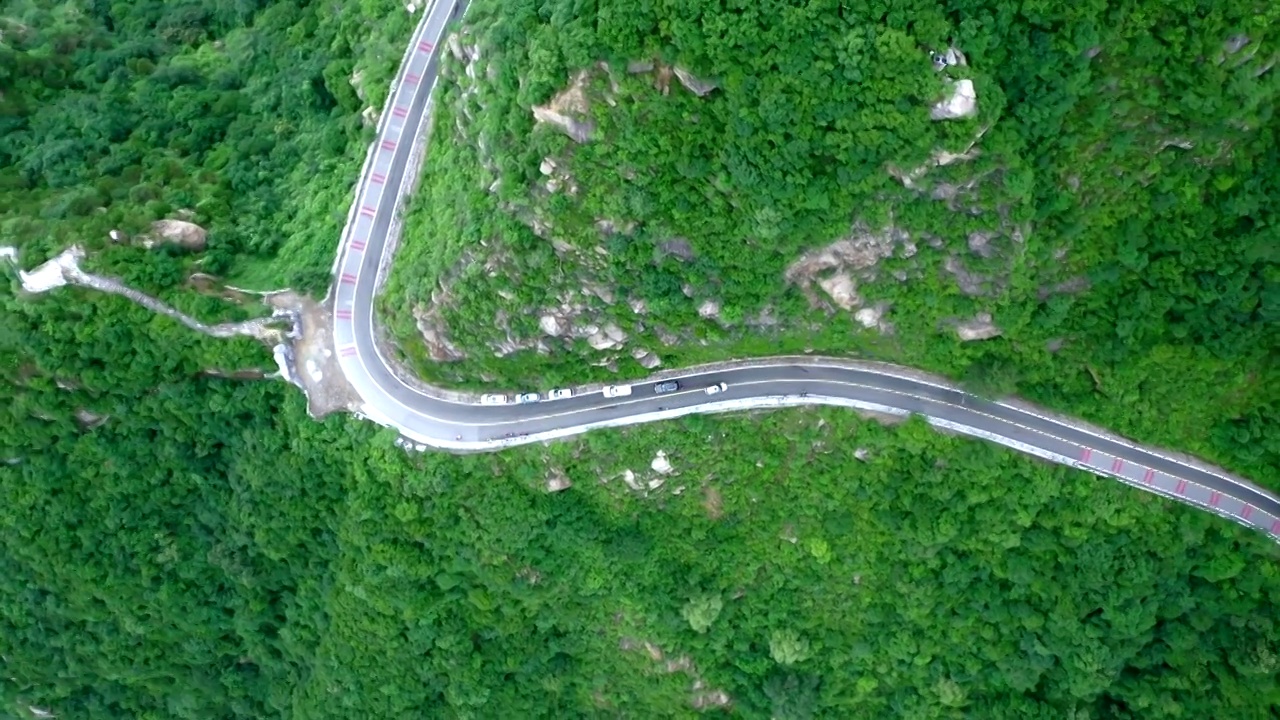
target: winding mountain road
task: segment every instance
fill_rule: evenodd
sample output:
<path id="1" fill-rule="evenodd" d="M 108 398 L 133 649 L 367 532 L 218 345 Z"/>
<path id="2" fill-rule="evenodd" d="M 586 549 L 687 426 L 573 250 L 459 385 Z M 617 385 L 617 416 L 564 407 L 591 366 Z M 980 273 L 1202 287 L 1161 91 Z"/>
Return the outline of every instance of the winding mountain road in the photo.
<path id="1" fill-rule="evenodd" d="M 334 341 L 340 368 L 364 402 L 363 414 L 419 444 L 458 451 L 483 451 L 581 433 L 596 428 L 648 422 L 688 414 L 811 404 L 837 405 L 900 415 L 919 414 L 936 426 L 999 443 L 1015 449 L 1106 477 L 1207 510 L 1280 539 L 1280 498 L 1271 492 L 1195 460 L 1138 445 L 1101 430 L 1020 403 L 987 401 L 963 392 L 945 381 L 901 367 L 810 356 L 741 361 L 665 373 L 635 385 L 631 396 L 606 399 L 597 386 L 577 388 L 573 397 L 527 404 L 483 405 L 477 399 L 400 377 L 379 346 L 374 318 L 375 297 L 394 250 L 402 201 L 415 182 L 427 131 L 441 45 L 448 24 L 465 10 L 465 1 L 437 0 L 428 5 L 408 47 L 361 174 L 335 263 L 335 283 L 331 291 Z M 657 379 L 679 379 L 681 390 L 657 395 L 652 384 Z M 709 396 L 704 389 L 725 382 L 727 390 Z"/>

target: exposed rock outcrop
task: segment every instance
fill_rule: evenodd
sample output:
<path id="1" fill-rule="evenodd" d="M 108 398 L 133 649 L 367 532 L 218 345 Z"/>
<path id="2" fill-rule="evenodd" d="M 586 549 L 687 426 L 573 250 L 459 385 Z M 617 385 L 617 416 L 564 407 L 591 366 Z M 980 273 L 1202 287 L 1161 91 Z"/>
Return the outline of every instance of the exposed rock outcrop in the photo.
<path id="1" fill-rule="evenodd" d="M 504 309 L 499 309 L 495 314 L 493 321 L 494 327 L 502 332 L 502 338 L 488 343 L 495 357 L 501 358 L 522 350 L 535 349 L 542 354 L 547 354 L 550 349 L 540 341 L 535 339 L 520 338 L 514 334 L 510 324 L 510 314 Z"/>
<path id="2" fill-rule="evenodd" d="M 671 256 L 683 261 L 687 261 L 691 260 L 695 257 L 695 253 L 690 243 L 687 239 L 680 237 L 674 237 L 659 244 L 657 249 L 661 256 Z"/>
<path id="3" fill-rule="evenodd" d="M 581 70 L 571 78 L 570 85 L 551 99 L 547 105 L 533 107 L 532 111 L 536 121 L 554 126 L 576 142 L 581 143 L 589 141 L 596 126 L 589 116 L 590 107 L 586 94 L 586 89 L 590 76 L 589 70 Z"/>
<path id="4" fill-rule="evenodd" d="M 554 194 L 563 186 L 570 196 L 577 196 L 579 189 L 578 183 L 568 171 L 560 166 L 554 158 L 548 157 L 542 160 L 539 165 L 539 172 L 548 178 L 543 184 L 543 189 L 549 194 Z"/>
<path id="5" fill-rule="evenodd" d="M 718 689 L 703 689 L 700 681 L 695 684 L 695 688 L 691 702 L 692 706 L 697 710 L 705 710 L 711 708 L 716 708 L 725 707 L 731 704 L 731 698 L 725 691 Z"/>
<path id="6" fill-rule="evenodd" d="M 439 296 L 433 296 L 430 308 L 414 307 L 413 313 L 418 329 L 428 350 L 428 354 L 432 360 L 443 362 L 455 361 L 465 358 L 465 354 L 452 343 L 448 336 L 449 329 L 442 316 Z"/>
<path id="7" fill-rule="evenodd" d="M 552 493 L 562 491 L 571 487 L 572 483 L 564 471 L 557 468 L 553 468 L 548 473 L 545 482 L 545 487 L 547 491 Z"/>
<path id="8" fill-rule="evenodd" d="M 862 299 L 857 292 L 857 279 L 870 277 L 872 269 L 880 260 L 892 256 L 899 247 L 904 258 L 915 254 L 915 248 L 906 232 L 895 228 L 888 228 L 877 233 L 870 231 L 861 225 L 855 225 L 851 233 L 827 246 L 807 253 L 789 267 L 784 276 L 787 282 L 798 285 L 815 308 L 826 305 L 811 287 L 816 283 L 831 299 L 832 303 L 843 309 L 850 310 L 861 304 Z"/>
<path id="9" fill-rule="evenodd" d="M 982 258 L 990 258 L 994 256 L 996 252 L 995 248 L 989 243 L 994 237 L 993 233 L 978 231 L 973 231 L 967 237 L 967 245 L 970 251 Z"/>
<path id="10" fill-rule="evenodd" d="M 991 293 L 992 279 L 971 271 L 965 265 L 961 259 L 955 255 L 951 255 L 946 258 L 943 266 L 945 271 L 953 276 L 962 293 L 969 296 L 982 296 Z"/>
<path id="11" fill-rule="evenodd" d="M 646 60 L 634 60 L 627 63 L 626 72 L 632 74 L 654 73 L 654 87 L 664 96 L 669 94 L 671 81 L 673 77 L 685 88 L 699 97 L 704 97 L 718 88 L 718 84 L 713 80 L 698 77 L 684 67 L 667 65 L 660 61 Z"/>
<path id="12" fill-rule="evenodd" d="M 363 84 L 364 74 L 363 70 L 357 70 L 349 77 L 349 83 L 354 90 L 359 100 L 363 103 L 368 103 L 367 92 Z"/>
<path id="13" fill-rule="evenodd" d="M 603 328 L 596 331 L 586 338 L 588 344 L 595 350 L 606 350 L 615 348 L 625 342 L 628 336 L 622 329 L 615 324 L 610 323 Z"/>
<path id="14" fill-rule="evenodd" d="M 102 425 L 108 420 L 110 416 L 106 414 L 99 414 L 84 408 L 80 408 L 75 411 L 76 419 L 84 429 L 92 429 Z"/>
<path id="15" fill-rule="evenodd" d="M 542 315 L 539 320 L 539 326 L 543 333 L 552 337 L 559 337 L 565 333 L 568 329 L 564 320 L 554 315 Z"/>
<path id="16" fill-rule="evenodd" d="M 862 300 L 856 290 L 856 286 L 851 276 L 846 272 L 841 271 L 832 276 L 824 278 L 818 281 L 819 286 L 828 294 L 836 305 L 845 310 L 851 310 L 861 304 Z"/>
<path id="17" fill-rule="evenodd" d="M 675 471 L 664 450 L 658 450 L 654 458 L 651 463 L 651 469 L 655 472 L 664 475 L 670 474 Z"/>
<path id="18" fill-rule="evenodd" d="M 661 365 L 661 360 L 659 356 L 647 350 L 641 348 L 637 348 L 632 351 L 632 357 L 643 367 L 647 369 L 655 369 Z"/>
<path id="19" fill-rule="evenodd" d="M 862 308 L 855 313 L 855 320 L 868 329 L 874 327 L 879 323 L 882 313 L 877 309 L 873 307 L 871 308 Z"/>
<path id="20" fill-rule="evenodd" d="M 700 97 L 705 96 L 719 87 L 715 82 L 708 80 L 698 78 L 687 70 L 678 66 L 673 66 L 672 70 L 682 85 L 691 92 Z"/>
<path id="21" fill-rule="evenodd" d="M 606 305 L 612 305 L 615 299 L 613 290 L 605 285 L 588 282 L 584 282 L 583 287 L 584 293 L 597 298 Z"/>
<path id="22" fill-rule="evenodd" d="M 887 302 L 880 302 L 873 305 L 859 309 L 854 315 L 854 319 L 863 327 L 869 329 L 876 329 L 883 333 L 891 333 L 894 329 L 892 324 L 885 320 L 885 316 L 892 305 Z"/>
<path id="23" fill-rule="evenodd" d="M 956 327 L 957 334 L 962 341 L 975 341 L 993 338 L 1001 335 L 1003 331 L 994 324 L 990 313 L 983 312 L 977 314 L 974 318 L 959 323 Z"/>
<path id="24" fill-rule="evenodd" d="M 931 118 L 935 120 L 962 119 L 974 116 L 977 112 L 977 98 L 976 89 L 972 80 L 966 78 L 955 81 L 948 81 L 948 96 L 943 100 L 932 106 L 930 113 Z"/>
<path id="25" fill-rule="evenodd" d="M 606 218 L 597 218 L 594 225 L 601 236 L 610 237 L 619 231 L 619 223 Z M 635 223 L 631 222 L 624 223 L 621 232 L 628 235 L 634 229 Z"/>
<path id="26" fill-rule="evenodd" d="M 576 142 L 582 143 L 589 141 L 594 128 L 594 123 L 588 120 L 576 120 L 565 113 L 559 112 L 548 106 L 535 106 L 532 111 L 536 121 L 553 125 Z"/>
<path id="27" fill-rule="evenodd" d="M 972 80 L 967 78 L 946 80 L 947 97 L 931 107 L 931 118 L 935 120 L 958 119 L 971 117 L 977 113 L 977 98 L 976 89 Z M 942 52 L 930 53 L 936 71 L 945 71 L 948 67 L 967 66 L 967 61 L 963 53 L 953 46 Z"/>
<path id="28" fill-rule="evenodd" d="M 1076 294 L 1087 290 L 1090 286 L 1090 280 L 1085 276 L 1075 276 L 1053 285 L 1040 288 L 1037 293 L 1039 300 L 1044 300 L 1053 295 L 1064 294 Z"/>
<path id="29" fill-rule="evenodd" d="M 144 246 L 150 248 L 156 244 L 164 242 L 176 244 L 190 250 L 198 251 L 205 249 L 208 231 L 196 224 L 185 220 L 165 219 L 154 222 L 151 227 L 155 236 L 144 239 Z"/>

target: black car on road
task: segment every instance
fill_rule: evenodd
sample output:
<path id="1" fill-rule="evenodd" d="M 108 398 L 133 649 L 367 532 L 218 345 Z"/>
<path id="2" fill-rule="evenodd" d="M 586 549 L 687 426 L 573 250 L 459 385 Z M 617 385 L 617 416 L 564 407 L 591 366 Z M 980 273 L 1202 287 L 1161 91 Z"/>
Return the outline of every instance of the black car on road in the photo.
<path id="1" fill-rule="evenodd" d="M 660 382 L 654 385 L 654 390 L 656 394 L 663 394 L 677 391 L 680 387 L 679 382 L 674 380 Z"/>

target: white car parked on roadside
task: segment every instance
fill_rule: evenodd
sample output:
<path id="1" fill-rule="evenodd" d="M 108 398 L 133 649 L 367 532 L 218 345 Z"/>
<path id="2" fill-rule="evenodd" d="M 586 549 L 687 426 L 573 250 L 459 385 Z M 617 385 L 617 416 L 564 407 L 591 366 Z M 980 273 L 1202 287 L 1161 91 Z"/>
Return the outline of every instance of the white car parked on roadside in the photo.
<path id="1" fill-rule="evenodd" d="M 533 392 L 531 393 L 525 393 L 517 395 L 516 403 L 522 404 L 535 403 L 539 401 L 540 397 L 539 393 Z"/>
<path id="2" fill-rule="evenodd" d="M 704 392 L 708 395 L 712 395 L 720 393 L 728 389 L 727 383 L 722 382 L 715 385 L 710 386 L 704 389 Z"/>
<path id="3" fill-rule="evenodd" d="M 500 405 L 507 404 L 508 400 L 507 396 L 503 394 L 490 393 L 481 396 L 481 404 L 488 405 Z"/>
<path id="4" fill-rule="evenodd" d="M 628 396 L 632 394 L 632 386 L 628 385 L 612 385 L 604 387 L 602 392 L 605 398 L 615 398 Z"/>
<path id="5" fill-rule="evenodd" d="M 553 389 L 548 394 L 548 398 L 551 400 L 567 399 L 572 397 L 573 393 L 572 389 Z"/>

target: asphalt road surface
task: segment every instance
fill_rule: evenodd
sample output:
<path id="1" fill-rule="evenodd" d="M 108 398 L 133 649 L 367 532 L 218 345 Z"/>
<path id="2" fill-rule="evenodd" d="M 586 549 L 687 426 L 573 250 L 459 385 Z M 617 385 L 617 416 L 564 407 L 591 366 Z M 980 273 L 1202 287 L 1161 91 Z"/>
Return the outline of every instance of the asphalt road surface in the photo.
<path id="1" fill-rule="evenodd" d="M 810 357 L 790 357 L 663 373 L 661 379 L 677 379 L 681 388 L 674 393 L 655 393 L 654 380 L 635 382 L 630 396 L 607 399 L 597 387 L 577 389 L 571 398 L 525 404 L 488 405 L 449 392 L 424 393 L 399 378 L 379 351 L 373 315 L 380 263 L 393 248 L 391 238 L 399 202 L 412 181 L 410 155 L 416 140 L 428 130 L 430 100 L 446 26 L 464 12 L 466 3 L 440 0 L 429 4 L 407 50 L 360 179 L 335 266 L 334 336 L 341 369 L 364 402 L 364 416 L 399 430 L 404 437 L 420 445 L 459 451 L 482 451 L 580 433 L 595 428 L 647 422 L 695 412 L 718 412 L 775 406 L 814 404 L 842 405 L 899 414 L 920 414 L 937 426 L 990 440 L 1046 459 L 1079 468 L 1216 513 L 1280 540 L 1280 497 L 1224 472 L 1024 407 L 980 399 L 937 381 L 923 380 L 905 368 L 861 368 L 848 361 Z M 705 389 L 725 382 L 725 390 L 710 396 Z"/>

